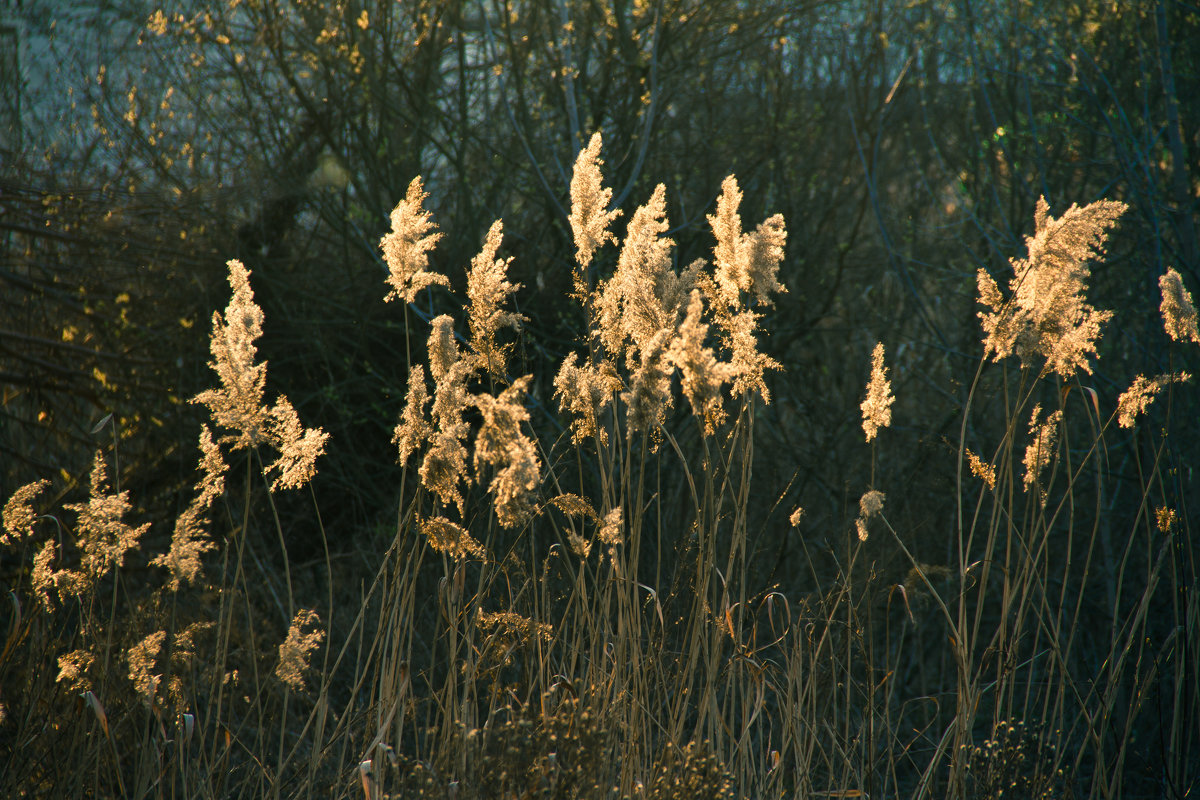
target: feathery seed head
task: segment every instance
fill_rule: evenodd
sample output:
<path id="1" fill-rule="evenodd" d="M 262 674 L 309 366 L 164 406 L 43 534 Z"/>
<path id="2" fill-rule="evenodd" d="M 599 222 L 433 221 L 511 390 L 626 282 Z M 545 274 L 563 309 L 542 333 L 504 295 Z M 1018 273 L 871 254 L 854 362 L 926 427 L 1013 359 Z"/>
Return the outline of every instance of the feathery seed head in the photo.
<path id="1" fill-rule="evenodd" d="M 434 329 L 430 337 L 430 364 L 436 380 L 432 417 L 436 427 L 428 437 L 430 445 L 419 472 L 424 486 L 435 493 L 446 504 L 453 502 L 462 512 L 464 499 L 458 485 L 467 479 L 465 442 L 469 433 L 469 426 L 463 419 L 463 413 L 472 400 L 465 385 L 472 368 L 466 361 L 459 358 L 452 331 L 452 322 L 447 315 L 434 319 Z"/>
<path id="2" fill-rule="evenodd" d="M 611 547 L 624 543 L 623 530 L 624 520 L 622 507 L 618 506 L 610 510 L 605 516 L 597 536 L 601 542 Z"/>
<path id="3" fill-rule="evenodd" d="M 975 453 L 968 448 L 966 452 L 970 468 L 973 474 L 987 485 L 989 489 L 995 489 L 996 481 L 996 476 L 995 467 L 991 464 L 984 461 Z"/>
<path id="4" fill-rule="evenodd" d="M 269 419 L 270 439 L 278 452 L 277 458 L 267 469 L 268 473 L 277 473 L 270 487 L 273 492 L 278 488 L 295 489 L 307 484 L 316 474 L 315 460 L 322 454 L 329 435 L 319 428 L 305 429 L 301 424 L 297 414 L 286 397 L 280 396 L 271 411 Z"/>
<path id="5" fill-rule="evenodd" d="M 191 401 L 207 405 L 215 422 L 225 428 L 237 431 L 238 435 L 229 437 L 235 450 L 267 442 L 279 452 L 277 459 L 267 470 L 279 473 L 270 488 L 296 488 L 307 482 L 315 473 L 315 459 L 323 453 L 327 435 L 320 428 L 304 429 L 286 397 L 280 396 L 273 408 L 268 409 L 263 402 L 267 363 L 255 364 L 256 340 L 262 333 L 263 313 L 254 301 L 249 282 L 250 273 L 237 259 L 227 262 L 233 295 L 223 320 L 219 313 L 214 314 L 210 348 L 215 360 L 210 364 L 220 378 L 221 388 L 204 391 Z"/>
<path id="6" fill-rule="evenodd" d="M 129 670 L 128 675 L 143 703 L 149 705 L 153 703 L 162 674 L 151 674 L 166 636 L 166 631 L 157 631 L 144 638 L 130 649 L 127 656 Z"/>
<path id="7" fill-rule="evenodd" d="M 1044 197 L 1039 199 L 1035 216 L 1035 235 L 1027 238 L 1027 258 L 1011 260 L 1014 275 L 1009 284 L 1011 296 L 1006 302 L 994 281 L 982 271 L 979 276 L 980 302 L 992 310 L 979 313 L 985 335 L 985 352 L 997 360 L 1016 353 L 1027 367 L 1039 356 L 1045 359 L 1044 371 L 1070 377 L 1078 368 L 1090 373 L 1089 354 L 1095 354 L 1101 325 L 1112 317 L 1111 312 L 1095 310 L 1084 298 L 1091 272 L 1087 262 L 1101 253 L 1111 227 L 1127 207 L 1123 203 L 1101 200 L 1082 208 L 1072 205 L 1059 220 L 1051 217 Z"/>
<path id="8" fill-rule="evenodd" d="M 569 517 L 584 517 L 594 520 L 599 518 L 590 501 L 583 497 L 572 493 L 566 493 L 555 496 L 549 502 Z"/>
<path id="9" fill-rule="evenodd" d="M 34 594 L 41 602 L 44 609 L 48 612 L 53 610 L 49 594 L 49 590 L 55 585 L 56 574 L 53 568 L 53 564 L 56 551 L 56 543 L 52 539 L 43 543 L 41 548 L 34 557 L 31 575 L 31 586 Z"/>
<path id="10" fill-rule="evenodd" d="M 613 395 L 621 389 L 621 382 L 614 367 L 608 361 L 578 366 L 579 356 L 573 352 L 564 361 L 554 380 L 555 392 L 560 412 L 571 416 L 572 441 L 578 444 L 593 436 L 599 436 L 602 444 L 607 444 L 607 431 L 598 424 L 601 411 L 612 402 Z"/>
<path id="11" fill-rule="evenodd" d="M 778 282 L 778 271 L 785 254 L 787 235 L 785 221 L 782 215 L 775 214 L 758 225 L 755 232 L 747 235 L 747 269 L 750 280 L 750 286 L 758 303 L 769 306 L 774 304 L 773 293 L 787 293 L 787 286 Z"/>
<path id="12" fill-rule="evenodd" d="M 33 525 L 37 517 L 31 502 L 49 485 L 49 481 L 43 479 L 26 485 L 18 489 L 6 502 L 2 513 L 4 533 L 0 535 L 0 546 L 14 545 L 32 537 L 34 532 Z"/>
<path id="13" fill-rule="evenodd" d="M 431 214 L 421 206 L 428 196 L 423 190 L 422 179 L 418 176 L 412 180 L 407 190 L 405 199 L 399 202 L 390 214 L 391 232 L 380 239 L 380 244 L 389 272 L 386 282 L 392 287 L 385 297 L 385 302 L 399 298 L 411 304 L 419 292 L 430 285 L 450 286 L 446 275 L 427 272 L 428 254 L 442 237 L 442 233 L 430 233 L 437 228 L 431 221 Z"/>
<path id="14" fill-rule="evenodd" d="M 263 403 L 267 363 L 255 364 L 257 348 L 255 342 L 262 334 L 263 313 L 254 301 L 254 295 L 249 283 L 249 272 L 239 260 L 231 260 L 226 263 L 229 271 L 228 280 L 234 292 L 223 316 L 218 312 L 213 313 L 210 348 L 214 360 L 209 365 L 217 374 L 222 388 L 206 390 L 195 397 L 193 401 L 208 406 L 214 420 L 224 428 L 240 432 L 234 439 L 234 450 L 258 444 L 265 435 L 268 412 Z"/>
<path id="15" fill-rule="evenodd" d="M 58 659 L 59 673 L 55 682 L 65 683 L 69 692 L 76 693 L 90 690 L 91 682 L 87 674 L 95 660 L 94 656 L 89 650 L 78 649 L 62 655 Z"/>
<path id="16" fill-rule="evenodd" d="M 425 411 L 430 399 L 425 380 L 424 366 L 417 364 L 410 368 L 405 406 L 400 422 L 395 427 L 392 442 L 398 446 L 400 464 L 406 464 L 412 453 L 419 449 L 433 431 L 425 417 Z"/>
<path id="17" fill-rule="evenodd" d="M 80 595 L 92 587 L 113 568 L 122 566 L 125 553 L 136 548 L 140 539 L 150 527 L 149 523 L 133 528 L 122 520 L 131 507 L 127 491 L 116 494 L 108 494 L 106 462 L 99 450 L 95 456 L 91 479 L 90 494 L 88 502 L 64 506 L 78 514 L 78 537 L 83 550 L 82 566 L 84 572 L 68 574 L 56 573 L 55 580 L 61 590 L 65 585 L 71 594 Z"/>
<path id="18" fill-rule="evenodd" d="M 709 326 L 701 321 L 703 310 L 703 302 L 700 290 L 692 290 L 686 316 L 678 330 L 678 334 L 668 346 L 667 357 L 670 363 L 680 370 L 683 391 L 692 407 L 694 414 L 704 420 L 706 433 L 713 433 L 726 417 L 721 393 L 723 385 L 735 378 L 736 371 L 732 364 L 718 361 L 712 348 L 704 344 Z"/>
<path id="19" fill-rule="evenodd" d="M 419 521 L 421 532 L 426 538 L 430 546 L 435 552 L 444 553 L 457 561 L 469 558 L 486 559 L 488 555 L 484 546 L 477 541 L 461 526 L 442 516 Z"/>
<path id="20" fill-rule="evenodd" d="M 627 439 L 639 431 L 653 431 L 655 448 L 661 434 L 660 427 L 665 421 L 666 411 L 673 407 L 674 398 L 671 389 L 671 378 L 675 368 L 667 356 L 667 348 L 674 334 L 666 328 L 658 332 L 641 352 L 639 365 L 632 375 L 630 388 L 620 395 L 627 408 L 626 433 Z"/>
<path id="21" fill-rule="evenodd" d="M 169 550 L 151 560 L 150 564 L 166 567 L 172 574 L 167 588 L 173 592 L 178 591 L 182 584 L 194 582 L 201 569 L 201 555 L 216 548 L 206 535 L 207 513 L 215 499 L 220 496 L 224 488 L 224 477 L 227 467 L 208 427 L 203 425 L 199 441 L 202 454 L 200 465 L 204 475 L 195 488 L 196 496 L 176 521 Z"/>
<path id="22" fill-rule="evenodd" d="M 1172 267 L 1159 280 L 1162 297 L 1160 309 L 1164 319 L 1165 330 L 1174 341 L 1183 341 L 1187 340 L 1200 344 L 1200 330 L 1198 330 L 1197 315 L 1190 292 L 1184 287 L 1180 273 Z"/>
<path id="23" fill-rule="evenodd" d="M 435 382 L 441 382 L 455 363 L 459 360 L 460 356 L 454 333 L 454 323 L 453 318 L 444 314 L 437 317 L 432 321 L 430 334 L 427 343 L 431 373 Z"/>
<path id="24" fill-rule="evenodd" d="M 875 438 L 879 430 L 891 426 L 891 407 L 896 398 L 891 394 L 890 382 L 887 378 L 884 363 L 884 346 L 878 342 L 872 354 L 872 366 L 871 377 L 867 385 L 867 394 L 861 405 L 863 424 L 867 443 Z"/>
<path id="25" fill-rule="evenodd" d="M 882 511 L 886 495 L 878 490 L 871 490 L 863 495 L 860 499 L 860 515 L 868 519 L 878 516 Z"/>
<path id="26" fill-rule="evenodd" d="M 734 176 L 730 175 L 724 179 L 718 199 L 716 213 L 707 216 L 715 238 L 714 257 L 716 276 L 717 298 L 709 298 L 716 304 L 718 300 L 726 306 L 737 306 L 740 291 L 749 291 L 751 280 L 748 261 L 743 235 L 740 216 L 738 212 L 743 195 Z"/>
<path id="27" fill-rule="evenodd" d="M 1163 388 L 1174 382 L 1188 382 L 1191 378 L 1191 374 L 1184 372 L 1161 374 L 1150 380 L 1140 375 L 1136 377 L 1129 389 L 1119 396 L 1117 413 L 1119 425 L 1126 428 L 1134 427 L 1137 417 L 1146 410 Z"/>
<path id="28" fill-rule="evenodd" d="M 320 620 L 315 611 L 303 609 L 296 613 L 290 626 L 285 641 L 278 647 L 279 659 L 275 672 L 276 677 L 293 690 L 299 691 L 305 688 L 305 673 L 308 669 L 310 654 L 318 647 L 325 637 L 325 632 L 319 628 Z"/>
<path id="29" fill-rule="evenodd" d="M 549 643 L 553 637 L 553 629 L 551 625 L 544 623 L 539 623 L 510 611 L 491 613 L 477 609 L 477 623 L 482 630 L 494 631 L 500 636 L 509 641 L 522 641 L 528 644 L 537 638 Z"/>
<path id="30" fill-rule="evenodd" d="M 772 292 L 786 292 L 786 287 L 778 282 L 778 270 L 783 258 L 787 234 L 783 216 L 776 214 L 761 222 L 753 233 L 743 233 L 739 209 L 743 196 L 735 177 L 730 174 L 723 182 L 715 214 L 707 216 L 715 238 L 714 257 L 716 271 L 714 287 L 716 291 L 710 299 L 714 306 L 732 308 L 740 306 L 740 293 L 753 291 L 757 301 L 766 305 L 773 304 Z"/>
<path id="31" fill-rule="evenodd" d="M 574 278 L 575 292 L 582 299 L 588 292 L 586 272 L 592 260 L 594 251 L 608 242 L 617 241 L 607 227 L 620 214 L 619 210 L 607 211 L 612 198 L 612 190 L 602 187 L 602 176 L 600 168 L 603 162 L 599 157 L 602 141 L 601 133 L 593 134 L 587 147 L 580 152 L 575 163 L 570 189 L 571 207 L 569 219 L 577 249 L 577 268 Z"/>
<path id="32" fill-rule="evenodd" d="M 612 277 L 601 285 L 596 294 L 596 303 L 599 314 L 600 338 L 608 353 L 613 356 L 623 351 L 631 370 L 639 359 L 639 354 L 659 330 L 670 327 L 676 320 L 676 309 L 663 306 L 663 295 L 672 289 L 678 279 L 671 270 L 671 251 L 674 241 L 662 235 L 668 230 L 665 205 L 665 186 L 659 184 L 648 202 L 636 210 L 629 224 L 616 269 Z"/>
<path id="33" fill-rule="evenodd" d="M 466 307 L 471 335 L 471 348 L 480 362 L 480 367 L 499 378 L 505 376 L 507 369 L 507 353 L 511 346 L 498 344 L 495 337 L 501 327 L 510 327 L 518 331 L 526 318 L 520 314 L 502 311 L 500 306 L 522 285 L 509 282 L 505 276 L 512 259 L 496 259 L 496 253 L 502 241 L 502 223 L 498 219 L 489 229 L 483 249 L 473 260 L 467 276 L 467 291 L 469 302 Z"/>
<path id="34" fill-rule="evenodd" d="M 1062 418 L 1062 411 L 1058 410 L 1048 415 L 1044 421 L 1039 421 L 1042 409 L 1040 404 L 1034 406 L 1030 421 L 1029 428 L 1032 439 L 1027 447 L 1023 461 L 1026 470 L 1024 478 L 1025 490 L 1041 481 L 1042 474 L 1050 464 L 1055 452 L 1058 439 L 1058 431 Z"/>
<path id="35" fill-rule="evenodd" d="M 474 468 L 478 477 L 484 463 L 501 467 L 488 487 L 495 498 L 495 508 L 498 519 L 502 526 L 512 528 L 527 519 L 533 512 L 532 496 L 540 484 L 540 463 L 535 444 L 521 429 L 522 424 L 529 420 L 529 415 L 522 402 L 532 376 L 523 376 L 496 397 L 486 394 L 476 395 L 473 401 L 484 419 L 475 441 Z"/>
<path id="36" fill-rule="evenodd" d="M 856 530 L 860 541 L 867 541 L 871 520 L 881 514 L 886 496 L 883 492 L 872 490 L 864 494 L 860 499 L 860 513 L 856 521 Z"/>

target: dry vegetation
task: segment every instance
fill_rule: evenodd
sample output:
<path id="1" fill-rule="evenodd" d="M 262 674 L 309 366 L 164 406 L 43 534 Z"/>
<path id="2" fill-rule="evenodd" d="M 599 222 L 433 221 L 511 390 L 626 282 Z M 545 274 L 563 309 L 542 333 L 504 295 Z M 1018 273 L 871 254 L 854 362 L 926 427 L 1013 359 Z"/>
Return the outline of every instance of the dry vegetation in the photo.
<path id="1" fill-rule="evenodd" d="M 850 368 L 862 399 L 861 483 L 847 487 L 841 517 L 817 532 L 782 473 L 756 470 L 755 448 L 773 448 L 772 429 L 756 424 L 785 365 L 763 352 L 763 315 L 787 289 L 778 279 L 788 234 L 781 215 L 745 227 L 738 181 L 727 177 L 710 212 L 711 257 L 677 265 L 662 184 L 631 214 L 619 240 L 597 134 L 579 154 L 571 179 L 569 220 L 576 250 L 570 294 L 584 324 L 547 391 L 514 370 L 513 347 L 533 335 L 513 306 L 501 222 L 492 225 L 463 283 L 430 267 L 441 237 L 420 178 L 412 181 L 380 243 L 389 274 L 378 292 L 413 329 L 427 321 L 428 340 L 403 343 L 411 362 L 404 401 L 390 408 L 398 466 L 374 479 L 395 486 L 395 524 L 350 552 L 330 548 L 316 499 L 305 513 L 325 543 L 313 560 L 288 558 L 291 515 L 278 505 L 321 479 L 321 457 L 339 441 L 304 425 L 286 396 L 266 404 L 267 368 L 256 347 L 269 321 L 254 298 L 252 268 L 229 260 L 230 304 L 212 318 L 210 349 L 216 385 L 192 399 L 212 417 L 199 433 L 200 470 L 183 509 L 153 509 L 154 520 L 174 517 L 173 535 L 156 551 L 119 483 L 120 442 L 96 454 L 87 498 L 59 509 L 46 502 L 46 480 L 15 490 L 4 509 L 3 563 L 17 565 L 0 668 L 0 792 L 9 797 L 252 798 L 266 797 L 473 798 L 1183 797 L 1197 788 L 1200 640 L 1194 535 L 1169 452 L 1174 394 L 1195 391 L 1182 369 L 1137 379 L 1122 393 L 1085 383 L 1114 314 L 1089 304 L 1090 273 L 1126 206 L 1102 200 L 1053 215 L 1043 199 L 1006 282 L 978 272 L 981 335 L 977 368 L 946 454 L 954 486 L 933 547 L 888 510 L 907 485 L 880 454 L 891 427 L 920 403 L 893 390 L 883 343 Z M 1174 270 L 1161 277 L 1163 330 L 1180 350 L 1200 344 L 1192 298 Z M 761 567 L 767 526 L 795 552 L 787 579 Z M 1139 502 L 1131 514 L 1110 512 L 1108 484 L 1135 472 Z M 467 296 L 434 318 L 421 312 L 422 297 L 465 284 Z M 1134 434 L 1136 467 L 1115 469 L 1108 454 Z"/>

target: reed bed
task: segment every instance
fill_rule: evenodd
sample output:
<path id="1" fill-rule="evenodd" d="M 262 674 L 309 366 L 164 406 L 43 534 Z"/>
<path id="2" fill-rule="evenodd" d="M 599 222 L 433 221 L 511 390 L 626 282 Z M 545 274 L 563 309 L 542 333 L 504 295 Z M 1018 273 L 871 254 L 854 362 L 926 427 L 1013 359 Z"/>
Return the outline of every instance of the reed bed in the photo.
<path id="1" fill-rule="evenodd" d="M 1086 382 L 1111 313 L 1088 304 L 1090 269 L 1126 207 L 1104 200 L 1053 215 L 1043 200 L 1005 286 L 980 271 L 981 357 L 959 413 L 953 509 L 941 564 L 918 560 L 908 530 L 888 517 L 892 478 L 875 458 L 897 411 L 885 344 L 862 356 L 862 458 L 870 467 L 836 533 L 835 572 L 813 576 L 807 591 L 784 590 L 753 567 L 757 526 L 782 528 L 807 553 L 805 510 L 784 502 L 755 508 L 751 488 L 779 477 L 755 471 L 755 449 L 772 445 L 756 424 L 781 365 L 761 350 L 763 312 L 779 300 L 787 229 L 779 215 L 745 229 L 737 179 L 726 179 L 711 215 L 712 259 L 676 265 L 661 184 L 629 217 L 619 241 L 597 134 L 579 154 L 570 188 L 580 334 L 545 393 L 514 370 L 513 347 L 526 333 L 497 220 L 469 266 L 459 313 L 424 314 L 421 299 L 453 286 L 428 260 L 441 239 L 420 178 L 412 181 L 379 245 L 388 270 L 384 299 L 427 337 L 406 342 L 411 367 L 394 434 L 396 515 L 370 551 L 347 559 L 332 551 L 315 502 L 310 513 L 325 545 L 315 562 L 293 562 L 280 495 L 305 493 L 333 439 L 304 423 L 286 396 L 267 401 L 267 366 L 256 354 L 265 321 L 246 265 L 229 261 L 230 304 L 211 319 L 213 387 L 193 399 L 210 417 L 198 434 L 199 475 L 187 504 L 173 512 L 169 547 L 146 552 L 147 523 L 130 522 L 131 498 L 119 485 L 118 439 L 95 456 L 87 499 L 48 508 L 49 480 L 19 488 L 4 506 L 3 560 L 19 564 L 0 663 L 0 793 L 10 797 L 233 798 L 931 798 L 1184 797 L 1200 786 L 1200 641 L 1195 540 L 1169 422 L 1174 395 L 1193 390 L 1184 371 L 1139 377 L 1115 398 Z M 1180 352 L 1200 343 L 1193 300 L 1174 269 L 1161 278 L 1163 332 Z M 1110 447 L 1132 436 L 1141 501 L 1132 516 L 1109 513 Z M 865 553 L 876 542 L 898 559 L 900 580 L 885 579 Z"/>

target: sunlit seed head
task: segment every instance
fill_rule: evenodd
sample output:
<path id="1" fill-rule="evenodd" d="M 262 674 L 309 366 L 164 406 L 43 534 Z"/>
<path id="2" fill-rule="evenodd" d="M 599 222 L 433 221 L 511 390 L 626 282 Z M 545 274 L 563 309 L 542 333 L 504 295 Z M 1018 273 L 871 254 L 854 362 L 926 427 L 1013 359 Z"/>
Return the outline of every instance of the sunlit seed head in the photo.
<path id="1" fill-rule="evenodd" d="M 1198 330 L 1197 315 L 1190 292 L 1184 287 L 1180 273 L 1172 267 L 1159 280 L 1162 297 L 1160 309 L 1164 319 L 1165 330 L 1174 341 L 1190 341 L 1200 344 L 1200 330 Z"/>
<path id="2" fill-rule="evenodd" d="M 442 237 L 431 220 L 431 214 L 422 207 L 428 195 L 424 192 L 421 177 L 415 177 L 409 185 L 405 198 L 396 205 L 390 216 L 392 230 L 379 241 L 389 272 L 386 281 L 391 288 L 384 300 L 401 299 L 411 304 L 421 290 L 432 285 L 450 286 L 446 275 L 428 272 L 428 254 Z"/>

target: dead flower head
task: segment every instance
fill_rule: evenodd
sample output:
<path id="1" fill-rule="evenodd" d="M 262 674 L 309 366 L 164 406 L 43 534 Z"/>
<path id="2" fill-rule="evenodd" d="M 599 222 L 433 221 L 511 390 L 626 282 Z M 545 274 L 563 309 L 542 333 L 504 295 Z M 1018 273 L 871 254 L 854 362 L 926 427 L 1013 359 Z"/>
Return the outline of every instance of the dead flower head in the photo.
<path id="1" fill-rule="evenodd" d="M 1073 204 L 1060 219 L 1051 218 L 1045 198 L 1039 198 L 1035 216 L 1036 235 L 1027 238 L 1027 258 L 1011 260 L 1014 276 L 1009 282 L 1010 297 L 1006 300 L 989 274 L 981 269 L 978 274 L 980 302 L 992 310 L 979 313 L 985 335 L 985 352 L 997 360 L 1016 353 L 1026 367 L 1040 357 L 1045 359 L 1044 371 L 1070 378 L 1078 368 L 1090 373 L 1089 354 L 1095 354 L 1101 325 L 1113 316 L 1110 311 L 1098 311 L 1086 302 L 1085 295 L 1090 274 L 1089 260 L 1101 254 L 1110 228 L 1127 207 L 1123 203 L 1101 200 L 1080 208 Z"/>
<path id="2" fill-rule="evenodd" d="M 305 686 L 305 673 L 309 666 L 310 655 L 323 641 L 325 632 L 319 628 L 320 620 L 315 611 L 303 609 L 297 612 L 289 628 L 286 639 L 278 648 L 279 660 L 275 672 L 276 677 L 293 690 L 302 691 Z"/>
<path id="3" fill-rule="evenodd" d="M 856 529 L 860 541 L 866 541 L 868 537 L 870 520 L 882 514 L 886 494 L 877 490 L 870 490 L 860 498 L 860 513 L 856 521 Z"/>
<path id="4" fill-rule="evenodd" d="M 457 561 L 469 558 L 486 559 L 488 555 L 485 547 L 471 536 L 466 529 L 451 520 L 439 516 L 419 521 L 420 529 L 430 546 L 435 552 L 444 553 Z"/>
<path id="5" fill-rule="evenodd" d="M 1162 297 L 1160 309 L 1164 319 L 1165 330 L 1174 341 L 1183 341 L 1187 340 L 1200 344 L 1200 334 L 1197 323 L 1197 315 L 1190 292 L 1184 287 L 1180 273 L 1172 267 L 1159 280 Z"/>
<path id="6" fill-rule="evenodd" d="M 216 547 L 206 535 L 207 514 L 216 498 L 220 496 L 224 488 L 224 474 L 227 469 L 219 448 L 213 439 L 210 429 L 206 425 L 202 427 L 199 443 L 202 454 L 200 465 L 204 475 L 195 488 L 196 496 L 177 520 L 168 552 L 155 557 L 150 563 L 168 568 L 171 574 L 168 588 L 173 592 L 178 591 L 182 584 L 194 582 L 200 571 L 202 555 Z"/>
<path id="7" fill-rule="evenodd" d="M 884 346 L 877 342 L 872 355 L 872 367 L 871 376 L 867 386 L 867 394 L 861 405 L 863 424 L 867 443 L 877 436 L 879 430 L 891 426 L 891 407 L 896 398 L 891 394 L 890 382 L 887 378 L 886 369 L 884 365 Z"/>
<path id="8" fill-rule="evenodd" d="M 31 538 L 34 533 L 33 525 L 38 516 L 32 506 L 33 500 L 49 485 L 49 481 L 43 479 L 26 485 L 18 489 L 6 502 L 2 514 L 4 531 L 0 536 L 0 546 L 10 546 Z"/>
<path id="9" fill-rule="evenodd" d="M 296 488 L 308 482 L 315 473 L 315 459 L 323 453 L 328 436 L 320 428 L 304 429 L 287 398 L 280 395 L 274 408 L 267 408 L 263 402 L 267 363 L 255 364 L 257 338 L 262 334 L 263 313 L 255 303 L 249 283 L 250 272 L 237 260 L 227 262 L 233 295 L 224 315 L 214 313 L 210 348 L 215 360 L 209 365 L 217 372 L 222 388 L 203 391 L 192 400 L 207 406 L 215 422 L 226 429 L 237 431 L 237 435 L 229 437 L 235 450 L 267 443 L 277 450 L 279 456 L 266 470 L 277 474 L 270 488 Z"/>
<path id="10" fill-rule="evenodd" d="M 564 360 L 554 381 L 555 394 L 561 412 L 571 417 L 572 441 L 578 444 L 593 436 L 599 436 L 601 443 L 607 443 L 607 431 L 597 423 L 602 410 L 612 402 L 613 395 L 621 389 L 621 382 L 613 366 L 608 361 L 578 366 L 579 356 L 573 352 Z"/>
<path id="11" fill-rule="evenodd" d="M 1062 410 L 1056 411 L 1048 415 L 1043 421 L 1039 421 L 1042 410 L 1040 404 L 1034 407 L 1029 426 L 1031 440 L 1026 450 L 1023 462 L 1026 469 L 1024 481 L 1026 491 L 1033 485 L 1040 482 L 1043 473 L 1050 464 L 1055 452 L 1058 439 L 1058 429 L 1062 419 Z"/>
<path id="12" fill-rule="evenodd" d="M 389 272 L 386 281 L 391 288 L 384 300 L 401 299 L 410 304 L 421 290 L 431 285 L 449 286 L 449 279 L 445 275 L 427 272 L 428 254 L 442 237 L 442 233 L 430 233 L 437 228 L 431 221 L 431 214 L 421 206 L 428 195 L 423 190 L 422 179 L 418 176 L 411 181 L 404 199 L 397 204 L 390 216 L 392 230 L 379 241 Z"/>
<path id="13" fill-rule="evenodd" d="M 508 282 L 506 275 L 512 259 L 496 259 L 496 253 L 502 241 L 502 223 L 498 219 L 489 229 L 483 249 L 472 261 L 467 278 L 467 291 L 469 302 L 466 308 L 471 336 L 470 345 L 480 362 L 480 367 L 496 377 L 502 378 L 507 372 L 507 354 L 512 345 L 501 345 L 496 340 L 497 333 L 503 326 L 519 330 L 526 318 L 519 314 L 500 310 L 508 297 L 522 286 Z"/>
<path id="14" fill-rule="evenodd" d="M 142 701 L 148 705 L 153 703 L 162 674 L 154 674 L 153 671 L 166 636 L 166 631 L 159 631 L 151 634 L 130 648 L 127 657 L 129 670 L 128 675 Z"/>
<path id="15" fill-rule="evenodd" d="M 79 517 L 77 535 L 83 553 L 81 574 L 55 574 L 55 580 L 61 589 L 66 588 L 69 593 L 79 595 L 92 587 L 113 568 L 122 566 L 125 554 L 136 547 L 140 539 L 150 527 L 149 523 L 136 527 L 129 526 L 123 519 L 131 508 L 127 492 L 109 495 L 106 464 L 102 453 L 97 451 L 91 475 L 90 495 L 87 502 L 64 506 L 69 510 L 75 511 Z"/>
<path id="16" fill-rule="evenodd" d="M 600 168 L 603 162 L 599 157 L 602 141 L 602 135 L 598 132 L 593 134 L 587 147 L 580 152 L 575 163 L 570 189 L 571 209 L 569 219 L 577 249 L 578 268 L 575 273 L 575 292 L 581 299 L 587 294 L 586 272 L 596 249 L 608 242 L 615 242 L 615 238 L 608 229 L 609 224 L 620 214 L 619 210 L 608 211 L 608 206 L 612 198 L 612 190 L 602 187 L 602 176 Z"/>
<path id="17" fill-rule="evenodd" d="M 1162 389 L 1172 383 L 1190 381 L 1191 375 L 1185 372 L 1161 374 L 1150 380 L 1140 375 L 1136 377 L 1131 387 L 1119 396 L 1117 410 L 1119 426 L 1127 428 L 1134 427 L 1137 417 L 1144 413 Z"/>

